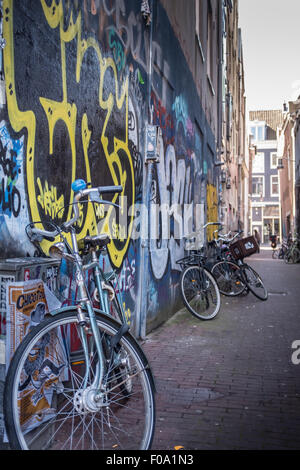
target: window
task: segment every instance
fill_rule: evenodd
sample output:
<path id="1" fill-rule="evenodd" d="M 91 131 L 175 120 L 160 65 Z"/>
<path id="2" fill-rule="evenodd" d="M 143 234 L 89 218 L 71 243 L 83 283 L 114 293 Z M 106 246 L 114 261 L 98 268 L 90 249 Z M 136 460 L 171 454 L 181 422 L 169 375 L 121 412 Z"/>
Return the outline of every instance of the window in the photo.
<path id="1" fill-rule="evenodd" d="M 271 152 L 270 157 L 270 168 L 272 169 L 276 169 L 277 167 L 277 153 L 275 152 Z"/>
<path id="2" fill-rule="evenodd" d="M 252 179 L 252 194 L 253 196 L 262 197 L 264 193 L 264 180 L 263 176 L 253 176 Z"/>
<path id="3" fill-rule="evenodd" d="M 264 152 L 259 152 L 257 153 L 256 153 L 253 159 L 252 166 L 252 173 L 264 173 L 265 164 L 264 166 L 265 155 Z"/>
<path id="4" fill-rule="evenodd" d="M 209 0 L 207 8 L 207 73 L 211 87 L 212 87 L 213 81 L 213 19 L 212 8 Z"/>
<path id="5" fill-rule="evenodd" d="M 266 128 L 265 123 L 261 122 L 259 124 L 253 125 L 250 128 L 250 133 L 253 137 L 253 140 L 256 141 L 261 141 L 265 140 L 265 130 Z"/>
<path id="6" fill-rule="evenodd" d="M 271 196 L 278 196 L 279 194 L 279 185 L 278 176 L 276 175 L 272 175 L 271 178 Z"/>
<path id="7" fill-rule="evenodd" d="M 203 23 L 202 25 L 203 9 L 202 0 L 196 0 L 195 3 L 195 14 L 196 24 L 195 26 L 196 40 L 199 47 L 202 61 L 204 63 L 205 59 L 203 51 L 203 45 L 202 47 L 203 41 L 203 36 L 202 38 L 203 32 Z"/>
<path id="8" fill-rule="evenodd" d="M 265 135 L 264 128 L 263 126 L 258 126 L 257 129 L 257 140 L 260 141 L 264 140 L 265 139 Z"/>

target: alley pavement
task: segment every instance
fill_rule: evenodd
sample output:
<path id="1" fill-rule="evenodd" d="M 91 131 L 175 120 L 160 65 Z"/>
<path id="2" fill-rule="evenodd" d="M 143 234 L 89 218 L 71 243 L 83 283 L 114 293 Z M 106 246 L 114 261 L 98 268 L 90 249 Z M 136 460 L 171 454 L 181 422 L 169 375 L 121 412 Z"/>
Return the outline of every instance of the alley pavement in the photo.
<path id="1" fill-rule="evenodd" d="M 217 317 L 209 321 L 198 321 L 184 308 L 174 315 L 170 320 L 148 335 L 143 343 L 143 348 L 151 364 L 156 383 L 156 428 L 152 450 L 174 450 L 178 445 L 187 450 L 289 450 L 300 449 L 300 365 L 292 363 L 292 354 L 297 352 L 291 345 L 300 338 L 300 265 L 287 265 L 284 261 L 271 259 L 271 250 L 260 250 L 262 252 L 246 260 L 261 274 L 269 292 L 269 298 L 265 303 L 250 294 L 232 299 L 222 296 L 221 309 Z M 0 442 L 0 449 L 9 449 L 8 445 Z"/>
<path id="2" fill-rule="evenodd" d="M 291 344 L 300 339 L 300 265 L 287 265 L 283 260 L 272 260 L 271 250 L 263 250 L 247 260 L 261 275 L 269 291 L 269 299 L 263 303 L 251 294 L 235 298 L 222 297 L 221 309 L 217 317 L 209 321 L 198 321 L 184 308 L 166 323 L 147 336 L 143 346 L 152 367 L 156 382 L 157 424 L 152 448 L 156 450 L 170 450 L 182 445 L 185 449 L 270 450 L 285 450 L 300 449 L 300 365 L 292 363 L 292 354 L 300 358 Z"/>

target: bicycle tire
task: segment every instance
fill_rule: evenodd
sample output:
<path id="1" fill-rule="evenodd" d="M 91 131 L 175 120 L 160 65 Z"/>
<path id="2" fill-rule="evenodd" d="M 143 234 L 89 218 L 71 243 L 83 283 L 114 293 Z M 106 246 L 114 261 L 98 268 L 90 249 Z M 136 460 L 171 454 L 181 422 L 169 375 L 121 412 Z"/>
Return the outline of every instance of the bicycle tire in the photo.
<path id="1" fill-rule="evenodd" d="M 298 263 L 298 262 L 300 259 L 300 250 L 296 247 L 295 247 L 288 249 L 289 250 L 285 253 L 285 257 L 284 258 L 286 263 L 289 264 L 293 264 Z"/>
<path id="2" fill-rule="evenodd" d="M 189 312 L 197 318 L 203 320 L 209 320 L 214 318 L 218 313 L 220 309 L 220 292 L 216 281 L 211 273 L 203 267 L 195 266 L 188 266 L 182 271 L 180 280 L 181 292 L 183 301 Z"/>
<path id="3" fill-rule="evenodd" d="M 217 262 L 212 268 L 211 272 L 214 276 L 219 288 L 221 294 L 231 297 L 237 296 L 242 294 L 246 288 L 246 284 L 242 282 L 242 276 L 240 267 L 236 264 L 230 261 L 225 260 Z"/>
<path id="4" fill-rule="evenodd" d="M 129 374 L 130 368 L 130 360 L 128 355 L 123 354 L 122 361 L 123 365 L 126 369 L 127 374 L 127 379 L 124 383 L 124 378 L 122 374 L 120 374 L 120 370 L 116 367 L 114 370 L 114 374 L 116 378 L 120 385 L 120 388 L 123 394 L 128 399 L 132 393 L 132 381 Z M 121 309 L 120 302 L 115 289 L 111 282 L 111 286 L 114 290 L 115 294 L 113 299 L 109 301 L 109 312 L 112 317 L 121 322 L 123 322 L 123 314 Z"/>
<path id="5" fill-rule="evenodd" d="M 291 250 L 292 249 L 288 248 L 284 255 L 284 259 L 287 264 L 291 263 L 290 258 L 291 260 Z"/>
<path id="6" fill-rule="evenodd" d="M 92 399 L 94 390 L 88 386 L 92 383 L 97 354 L 94 354 L 88 376 L 84 385 L 84 356 L 78 347 L 74 356 L 74 345 L 81 344 L 76 309 L 48 318 L 28 333 L 15 352 L 8 370 L 4 393 L 4 418 L 10 445 L 13 449 L 85 449 L 146 450 L 150 448 L 153 439 L 155 420 L 154 383 L 147 359 L 136 341 L 128 332 L 118 341 L 118 348 L 130 355 L 132 368 L 133 392 L 127 401 L 121 393 L 114 374 L 112 379 L 108 369 L 104 383 L 105 389 L 100 403 Z M 120 328 L 119 324 L 102 313 L 96 312 L 96 319 L 101 336 L 106 342 L 106 337 L 112 338 Z M 44 358 L 41 349 L 41 342 L 48 339 L 48 350 L 44 349 Z M 50 362 L 63 365 L 59 367 L 59 372 L 50 366 Z M 27 392 L 21 385 L 30 378 Z M 72 350 L 66 339 L 72 337 Z M 108 368 L 113 370 L 114 364 L 110 360 Z M 40 397 L 38 408 L 33 402 Z M 92 340 L 89 344 L 93 344 L 94 338 L 90 333 Z M 47 371 L 46 361 L 40 362 L 47 356 Z M 34 428 L 28 431 L 30 423 Z M 38 359 L 34 359 L 35 353 Z"/>
<path id="7" fill-rule="evenodd" d="M 252 267 L 247 264 L 243 264 L 241 267 L 243 273 L 244 279 L 245 282 L 248 288 L 252 293 L 254 295 L 259 299 L 264 301 L 268 299 L 268 292 L 264 285 L 263 281 L 259 275 Z"/>

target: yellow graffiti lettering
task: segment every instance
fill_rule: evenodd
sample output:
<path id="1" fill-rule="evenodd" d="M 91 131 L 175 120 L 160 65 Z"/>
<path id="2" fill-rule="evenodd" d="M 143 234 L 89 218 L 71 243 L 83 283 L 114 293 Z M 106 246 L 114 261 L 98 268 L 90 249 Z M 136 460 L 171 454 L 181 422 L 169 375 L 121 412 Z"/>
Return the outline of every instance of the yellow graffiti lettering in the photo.
<path id="1" fill-rule="evenodd" d="M 64 211 L 64 197 L 62 194 L 58 199 L 57 194 L 57 188 L 51 185 L 49 188 L 47 180 L 43 189 L 40 179 L 41 178 L 37 178 L 37 182 L 39 189 L 40 193 L 37 198 L 39 203 L 44 210 L 45 214 L 50 216 L 52 219 L 57 218 L 62 219 Z"/>
<path id="2" fill-rule="evenodd" d="M 215 186 L 211 184 L 207 184 L 207 222 L 217 222 L 218 220 L 218 211 L 217 194 L 217 190 Z M 213 238 L 213 233 L 215 229 L 216 231 L 217 226 L 211 226 L 207 227 L 207 238 L 210 242 Z"/>
<path id="3" fill-rule="evenodd" d="M 119 85 L 117 66 L 113 59 L 103 57 L 99 44 L 94 37 L 82 38 L 82 16 L 80 11 L 75 22 L 73 13 L 70 14 L 68 25 L 64 25 L 64 12 L 63 1 L 53 0 L 52 1 L 40 0 L 46 22 L 52 30 L 59 28 L 61 83 L 62 90 L 61 101 L 40 97 L 40 103 L 48 120 L 49 146 L 49 154 L 46 158 L 50 159 L 53 154 L 55 135 L 55 128 L 58 122 L 63 123 L 70 141 L 71 157 L 70 173 L 73 182 L 76 177 L 77 156 L 75 143 L 76 125 L 78 114 L 76 104 L 68 99 L 66 46 L 73 41 L 76 45 L 76 82 L 80 83 L 83 60 L 90 48 L 97 55 L 99 66 L 98 101 L 97 105 L 106 112 L 101 137 L 102 148 L 99 154 L 104 152 L 105 162 L 99 162 L 99 166 L 107 164 L 113 184 L 123 186 L 123 195 L 130 196 L 131 204 L 135 203 L 135 187 L 133 162 L 128 145 L 128 126 L 129 84 L 128 77 Z M 36 127 L 36 117 L 33 111 L 23 111 L 19 109 L 15 85 L 14 43 L 13 16 L 14 0 L 3 0 L 5 16 L 3 23 L 3 33 L 6 40 L 4 51 L 4 66 L 8 113 L 11 125 L 17 133 L 27 129 L 26 173 L 30 211 L 33 220 L 41 220 L 40 211 L 51 217 L 64 203 L 68 207 L 65 216 L 69 220 L 72 216 L 72 204 L 74 195 L 70 188 L 65 188 L 65 196 L 57 197 L 57 189 L 45 182 L 44 187 L 35 173 L 36 169 L 35 160 L 38 154 L 35 147 Z M 97 230 L 97 219 L 104 218 L 103 229 L 113 238 L 108 247 L 111 260 L 116 267 L 120 267 L 127 251 L 133 226 L 134 210 L 125 227 L 112 222 L 114 212 L 111 205 L 105 216 L 101 205 L 95 208 L 89 203 L 85 213 L 81 210 L 78 225 L 80 232 L 77 237 L 82 238 L 88 233 L 95 234 Z M 81 122 L 81 137 L 86 175 L 81 175 L 91 182 L 91 174 L 89 160 L 89 148 L 91 136 L 87 114 L 83 114 Z M 114 118 L 114 112 L 123 112 L 125 133 L 123 140 L 109 134 L 110 123 Z M 105 79 L 107 75 L 111 76 L 113 93 L 105 94 Z M 45 240 L 42 247 L 46 252 L 51 244 Z M 116 202 L 119 195 L 115 194 L 111 202 Z M 39 191 L 36 195 L 36 182 Z M 43 164 L 47 165 L 47 159 Z"/>
<path id="4" fill-rule="evenodd" d="M 95 204 L 95 211 L 97 218 L 102 219 L 105 215 L 105 208 L 103 204 Z"/>
<path id="5" fill-rule="evenodd" d="M 129 326 L 131 323 L 131 312 L 130 308 L 125 309 L 127 308 L 126 307 L 125 302 L 123 302 L 123 307 L 126 319 L 126 320 Z"/>

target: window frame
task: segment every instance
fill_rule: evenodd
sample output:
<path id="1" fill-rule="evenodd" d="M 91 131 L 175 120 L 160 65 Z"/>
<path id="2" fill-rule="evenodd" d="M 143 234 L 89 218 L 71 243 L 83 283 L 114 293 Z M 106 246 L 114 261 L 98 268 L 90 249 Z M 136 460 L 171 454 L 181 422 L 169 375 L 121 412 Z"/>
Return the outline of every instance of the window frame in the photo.
<path id="1" fill-rule="evenodd" d="M 256 174 L 257 175 L 252 175 L 252 182 L 251 193 L 252 197 L 259 197 L 265 197 L 265 177 L 264 175 Z M 253 193 L 253 182 L 254 178 L 261 178 L 262 182 L 262 187 L 263 191 L 262 192 L 262 196 L 261 195 L 261 193 Z"/>
<path id="2" fill-rule="evenodd" d="M 203 6 L 202 5 L 201 0 L 195 0 L 195 29 L 196 41 L 200 51 L 201 58 L 203 64 L 205 61 L 205 57 L 203 49 L 203 40 L 201 37 L 201 32 L 203 29 L 203 24 L 201 23 Z"/>
<path id="3" fill-rule="evenodd" d="M 270 175 L 270 191 L 271 197 L 279 197 L 279 176 L 277 175 Z M 277 178 L 277 186 L 278 192 L 276 193 L 273 192 L 273 178 Z"/>
<path id="4" fill-rule="evenodd" d="M 264 174 L 265 172 L 265 163 L 266 155 L 264 151 L 260 151 L 262 152 L 257 152 L 254 157 L 252 164 L 252 173 L 256 174 L 260 174 L 260 173 Z M 257 171 L 257 166 L 253 171 L 254 161 L 256 156 L 259 157 L 260 155 L 263 163 L 262 165 L 262 169 L 259 171 Z"/>
<path id="5" fill-rule="evenodd" d="M 214 67 L 213 66 L 213 49 L 214 43 L 213 38 L 214 40 L 213 15 L 213 9 L 210 0 L 208 0 L 207 5 L 207 31 L 206 40 L 207 38 L 206 56 L 207 70 L 206 70 L 208 81 L 210 85 L 212 93 L 215 94 L 213 84 Z"/>
<path id="6" fill-rule="evenodd" d="M 277 169 L 278 163 L 278 159 L 277 152 L 270 152 L 270 169 Z M 276 162 L 274 166 L 273 164 L 273 157 L 276 156 Z"/>
<path id="7" fill-rule="evenodd" d="M 258 142 L 265 141 L 266 139 L 266 123 L 263 121 L 251 121 L 249 125 L 250 129 L 250 135 L 254 136 L 253 137 L 253 141 Z M 262 128 L 263 133 L 263 137 L 262 139 L 258 139 L 258 129 L 261 128 Z M 252 134 L 252 129 L 255 129 L 255 135 Z"/>

